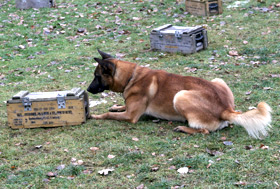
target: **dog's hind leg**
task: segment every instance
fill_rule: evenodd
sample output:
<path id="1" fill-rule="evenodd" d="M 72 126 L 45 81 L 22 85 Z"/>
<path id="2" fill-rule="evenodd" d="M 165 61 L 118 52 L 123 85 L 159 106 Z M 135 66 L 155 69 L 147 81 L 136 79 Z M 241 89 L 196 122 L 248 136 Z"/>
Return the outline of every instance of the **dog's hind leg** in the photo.
<path id="1" fill-rule="evenodd" d="M 214 131 L 218 129 L 223 121 L 219 119 L 217 114 L 216 109 L 218 109 L 218 105 L 210 102 L 206 97 L 203 91 L 192 91 L 182 90 L 177 93 L 174 97 L 173 104 L 176 111 L 180 114 L 185 117 L 188 122 L 190 128 L 182 126 L 177 127 L 173 130 L 183 132 L 191 134 L 198 133 L 203 133 L 205 134 L 210 132 L 208 131 Z"/>
<path id="2" fill-rule="evenodd" d="M 184 126 L 179 126 L 175 128 L 174 131 L 179 132 L 183 132 L 189 134 L 197 134 L 195 133 L 209 134 L 209 131 L 206 129 L 196 129 Z"/>

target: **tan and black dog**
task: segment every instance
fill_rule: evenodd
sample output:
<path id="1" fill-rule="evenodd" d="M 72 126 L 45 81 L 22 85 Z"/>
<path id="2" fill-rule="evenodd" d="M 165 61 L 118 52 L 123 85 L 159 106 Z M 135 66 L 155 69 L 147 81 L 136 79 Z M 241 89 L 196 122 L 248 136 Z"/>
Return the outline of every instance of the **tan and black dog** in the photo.
<path id="1" fill-rule="evenodd" d="M 227 126 L 228 122 L 243 126 L 247 131 L 249 135 L 255 138 L 260 138 L 267 135 L 270 128 L 271 116 L 271 109 L 269 105 L 264 102 L 260 102 L 256 109 L 251 110 L 244 113 L 234 111 L 234 97 L 230 89 L 222 79 L 216 79 L 209 81 L 195 77 L 178 75 L 159 70 L 152 70 L 148 68 L 139 66 L 135 63 L 119 60 L 114 58 L 108 54 L 98 50 L 103 59 L 93 58 L 99 63 L 94 74 L 96 76 L 88 88 L 88 92 L 95 94 L 106 90 L 110 90 L 122 93 L 125 100 L 125 106 L 115 106 L 111 109 L 117 112 L 110 112 L 100 115 L 92 115 L 92 119 L 105 119 L 122 120 L 134 123 L 138 121 L 141 115 L 146 114 L 163 119 L 177 121 L 188 121 L 189 127 L 181 126 L 176 127 L 174 130 L 192 134 L 195 133 L 208 133 Z"/>

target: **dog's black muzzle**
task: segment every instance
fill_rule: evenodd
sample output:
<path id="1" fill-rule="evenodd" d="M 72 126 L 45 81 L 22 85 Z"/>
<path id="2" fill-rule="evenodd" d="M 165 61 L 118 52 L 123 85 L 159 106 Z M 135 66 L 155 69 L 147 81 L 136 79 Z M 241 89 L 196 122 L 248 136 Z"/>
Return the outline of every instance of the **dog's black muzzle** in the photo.
<path id="1" fill-rule="evenodd" d="M 105 90 L 109 89 L 109 87 L 102 84 L 102 82 L 100 82 L 98 78 L 95 78 L 89 86 L 87 90 L 89 93 L 96 94 L 104 91 Z"/>

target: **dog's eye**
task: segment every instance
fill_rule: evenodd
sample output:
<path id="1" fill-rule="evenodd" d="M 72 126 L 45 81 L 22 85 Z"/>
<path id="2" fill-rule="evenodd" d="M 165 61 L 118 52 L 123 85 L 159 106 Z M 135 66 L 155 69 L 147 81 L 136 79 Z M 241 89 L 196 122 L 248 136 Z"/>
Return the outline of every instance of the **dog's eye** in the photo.
<path id="1" fill-rule="evenodd" d="M 99 81 L 100 83 L 101 79 L 101 76 L 95 76 L 95 79 Z"/>

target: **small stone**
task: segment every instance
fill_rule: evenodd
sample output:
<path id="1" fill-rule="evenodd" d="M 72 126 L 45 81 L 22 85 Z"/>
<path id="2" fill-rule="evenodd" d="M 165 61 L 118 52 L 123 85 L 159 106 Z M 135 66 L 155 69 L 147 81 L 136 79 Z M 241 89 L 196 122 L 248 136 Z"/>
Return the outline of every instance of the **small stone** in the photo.
<path id="1" fill-rule="evenodd" d="M 59 170 L 63 170 L 65 167 L 66 166 L 62 164 L 62 165 L 57 166 L 56 169 Z"/>
<path id="2" fill-rule="evenodd" d="M 55 177 L 56 175 L 56 173 L 50 172 L 48 172 L 47 175 L 49 177 Z"/>
<path id="3" fill-rule="evenodd" d="M 79 33 L 84 33 L 85 31 L 85 29 L 83 28 L 78 28 L 77 31 Z"/>

